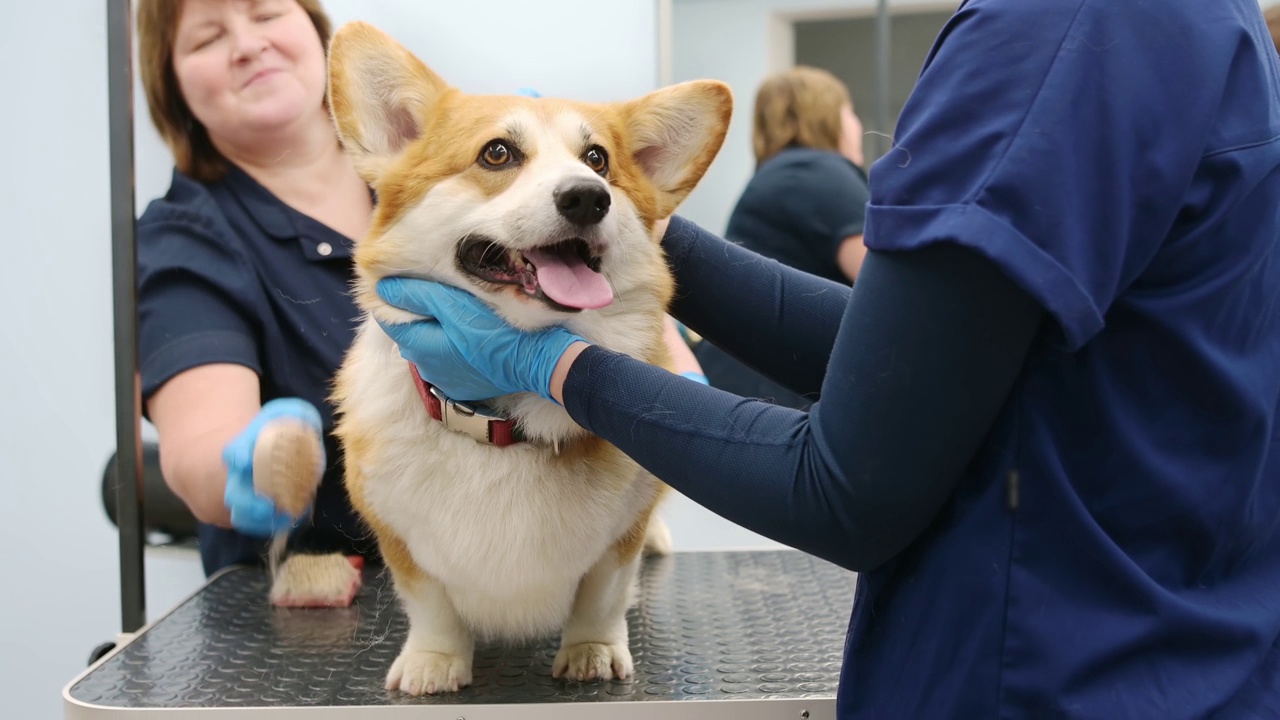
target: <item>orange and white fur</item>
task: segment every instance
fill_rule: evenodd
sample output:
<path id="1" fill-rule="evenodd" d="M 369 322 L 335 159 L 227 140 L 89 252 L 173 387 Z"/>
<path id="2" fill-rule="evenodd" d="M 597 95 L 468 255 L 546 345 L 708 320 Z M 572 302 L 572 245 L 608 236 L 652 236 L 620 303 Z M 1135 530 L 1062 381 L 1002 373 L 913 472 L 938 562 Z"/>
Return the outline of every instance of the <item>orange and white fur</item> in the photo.
<path id="1" fill-rule="evenodd" d="M 398 348 L 372 319 L 403 323 L 420 318 L 385 304 L 374 291 L 380 277 L 409 276 L 433 279 L 469 290 L 517 328 L 532 329 L 561 324 L 592 343 L 660 365 L 670 363 L 662 340 L 664 315 L 673 286 L 654 228 L 657 221 L 670 215 L 701 177 L 723 142 L 732 106 L 728 87 L 713 81 L 683 83 L 628 102 L 598 104 L 507 96 L 472 96 L 453 88 L 383 32 L 360 22 L 341 28 L 330 43 L 330 105 L 343 145 L 379 197 L 372 229 L 356 246 L 356 299 L 367 315 L 335 383 L 349 497 L 376 537 L 409 620 L 408 638 L 388 674 L 387 687 L 415 694 L 454 691 L 469 684 L 475 638 L 524 639 L 562 631 L 552 674 L 577 680 L 624 678 L 632 672 L 626 621 L 643 546 L 669 552 L 670 537 L 653 512 L 666 487 L 615 448 L 578 427 L 562 407 L 531 393 L 497 398 L 490 405 L 516 419 L 528 441 L 505 447 L 484 444 L 429 418 Z M 584 214 L 567 211 L 562 198 L 567 187 L 595 205 Z"/>

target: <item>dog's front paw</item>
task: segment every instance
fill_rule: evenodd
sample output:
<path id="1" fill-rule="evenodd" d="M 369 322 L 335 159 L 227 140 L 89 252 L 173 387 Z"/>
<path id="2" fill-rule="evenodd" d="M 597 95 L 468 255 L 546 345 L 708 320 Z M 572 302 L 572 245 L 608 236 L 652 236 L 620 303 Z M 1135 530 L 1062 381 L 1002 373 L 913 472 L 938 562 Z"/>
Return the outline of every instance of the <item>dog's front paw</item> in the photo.
<path id="1" fill-rule="evenodd" d="M 581 643 L 565 647 L 561 647 L 554 661 L 553 668 L 553 677 L 583 682 L 600 680 L 625 679 L 631 676 L 633 669 L 633 659 L 626 644 Z"/>
<path id="2" fill-rule="evenodd" d="M 472 677 L 470 661 L 464 657 L 441 653 L 404 649 L 394 662 L 388 674 L 386 685 L 387 690 L 400 690 L 411 695 L 418 696 L 425 694 L 431 695 L 457 691 L 471 683 Z"/>

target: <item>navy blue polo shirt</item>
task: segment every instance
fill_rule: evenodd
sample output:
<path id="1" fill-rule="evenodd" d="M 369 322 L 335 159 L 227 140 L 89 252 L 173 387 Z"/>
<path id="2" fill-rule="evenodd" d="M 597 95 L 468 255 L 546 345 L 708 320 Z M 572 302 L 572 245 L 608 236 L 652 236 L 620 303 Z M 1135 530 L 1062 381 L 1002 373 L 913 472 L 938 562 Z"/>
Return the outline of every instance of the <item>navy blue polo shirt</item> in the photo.
<path id="1" fill-rule="evenodd" d="M 168 380 L 186 370 L 210 363 L 238 363 L 259 374 L 262 401 L 297 396 L 317 406 L 325 423 L 328 466 L 316 500 L 311 544 L 320 549 L 358 550 L 342 537 L 360 539 L 368 536 L 358 525 L 343 488 L 341 455 L 333 435 L 333 409 L 328 400 L 331 380 L 353 338 L 360 315 L 348 291 L 353 277 L 352 240 L 285 204 L 234 164 L 222 180 L 205 185 L 175 171 L 167 195 L 150 203 L 138 222 L 139 344 L 143 403 Z M 201 526 L 201 552 L 207 574 L 233 563 L 258 562 L 263 542 L 230 530 Z"/>
<path id="2" fill-rule="evenodd" d="M 869 193 L 866 177 L 862 169 L 837 152 L 794 146 L 782 150 L 762 163 L 745 188 L 730 217 L 725 235 L 726 239 L 797 269 L 847 285 L 850 281 L 839 267 L 837 253 L 845 238 L 862 234 Z"/>

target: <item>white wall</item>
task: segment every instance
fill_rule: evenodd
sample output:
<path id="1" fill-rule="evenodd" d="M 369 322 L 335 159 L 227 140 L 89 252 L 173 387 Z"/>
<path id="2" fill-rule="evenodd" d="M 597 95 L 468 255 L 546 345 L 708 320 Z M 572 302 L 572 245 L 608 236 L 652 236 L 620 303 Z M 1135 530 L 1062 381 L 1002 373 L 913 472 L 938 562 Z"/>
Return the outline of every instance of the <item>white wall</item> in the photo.
<path id="1" fill-rule="evenodd" d="M 0 81 L 6 89 L 5 111 L 0 112 L 0 136 L 6 139 L 0 178 L 0 216 L 3 220 L 4 278 L 0 285 L 0 303 L 6 308 L 0 363 L 6 405 L 0 417 L 0 492 L 0 540 L 9 569 L 0 583 L 0 693 L 7 717 L 57 718 L 59 688 L 84 661 L 93 645 L 111 639 L 118 628 L 117 565 L 114 535 L 99 507 L 97 485 L 113 442 L 112 335 L 105 55 L 105 5 L 92 2 L 72 13 L 61 3 L 7 3 L 0 27 Z"/>
<path id="2" fill-rule="evenodd" d="M 114 414 L 107 125 L 105 0 L 5 3 L 0 30 L 0 83 L 7 97 L 0 115 L 0 137 L 5 138 L 0 189 L 5 273 L 0 292 L 6 317 L 0 341 L 0 369 L 5 407 L 0 417 L 0 539 L 9 567 L 0 583 L 0 694 L 6 718 L 59 718 L 61 687 L 83 668 L 90 649 L 119 632 L 117 539 L 99 504 L 99 479 L 114 445 Z M 528 85 L 552 93 L 598 100 L 630 97 L 653 89 L 657 73 L 653 0 L 487 0 L 447 3 L 442 0 L 328 0 L 336 22 L 361 17 L 390 30 L 453 83 L 471 91 L 509 91 Z M 154 618 L 198 586 L 202 576 L 191 554 L 148 553 L 149 617 Z M 760 541 L 685 502 L 675 502 L 668 513 L 682 548 L 745 545 Z M 137 94 L 137 210 L 168 186 L 168 155 L 150 128 L 141 95 Z"/>

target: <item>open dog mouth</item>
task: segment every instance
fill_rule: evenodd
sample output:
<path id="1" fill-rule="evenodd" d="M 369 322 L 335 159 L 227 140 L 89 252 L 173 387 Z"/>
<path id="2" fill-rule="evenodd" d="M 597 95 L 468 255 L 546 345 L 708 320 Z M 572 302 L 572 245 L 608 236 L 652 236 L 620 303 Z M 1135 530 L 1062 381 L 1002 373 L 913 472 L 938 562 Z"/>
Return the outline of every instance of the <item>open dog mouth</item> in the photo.
<path id="1" fill-rule="evenodd" d="M 485 282 L 520 286 L 527 296 L 543 301 L 556 310 L 571 311 L 600 308 L 612 303 L 613 292 L 605 277 L 600 273 L 601 259 L 584 239 L 575 237 L 541 247 L 520 251 L 505 247 L 490 237 L 482 235 L 468 235 L 458 246 L 457 261 L 461 270 Z"/>

